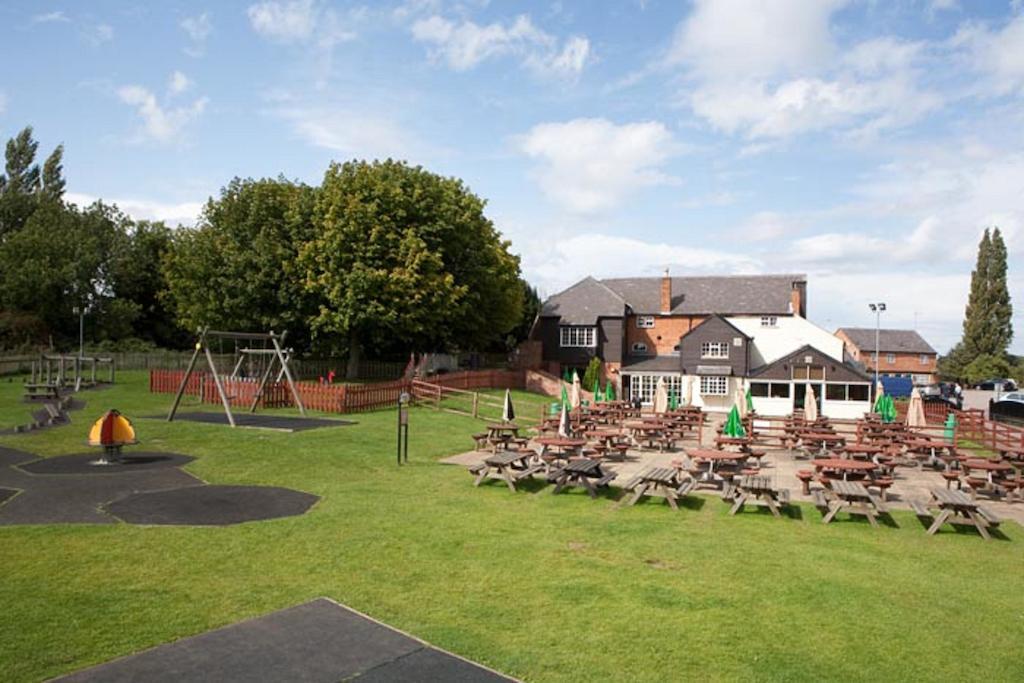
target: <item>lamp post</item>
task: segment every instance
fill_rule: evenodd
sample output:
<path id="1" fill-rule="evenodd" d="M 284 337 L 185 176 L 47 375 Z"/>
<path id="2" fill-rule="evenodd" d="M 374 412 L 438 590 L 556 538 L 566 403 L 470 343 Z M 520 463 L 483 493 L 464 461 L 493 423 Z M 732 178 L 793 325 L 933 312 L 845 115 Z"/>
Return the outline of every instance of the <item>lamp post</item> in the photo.
<path id="1" fill-rule="evenodd" d="M 876 394 L 879 381 L 880 345 L 880 314 L 886 310 L 886 305 L 884 302 L 868 303 L 870 311 L 875 312 L 876 316 L 874 367 L 874 387 Z"/>
<path id="2" fill-rule="evenodd" d="M 79 336 L 80 340 L 79 355 L 80 359 L 84 357 L 84 324 L 85 306 L 75 306 L 73 309 L 73 313 L 79 316 Z"/>

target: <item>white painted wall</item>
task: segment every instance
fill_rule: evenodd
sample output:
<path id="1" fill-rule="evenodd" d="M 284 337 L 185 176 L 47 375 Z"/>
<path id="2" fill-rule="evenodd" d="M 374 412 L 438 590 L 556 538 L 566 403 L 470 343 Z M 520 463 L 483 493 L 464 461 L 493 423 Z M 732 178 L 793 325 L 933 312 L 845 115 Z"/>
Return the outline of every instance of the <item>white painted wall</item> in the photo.
<path id="1" fill-rule="evenodd" d="M 865 413 L 870 412 L 871 405 L 869 401 L 831 401 L 827 399 L 823 401 L 822 408 L 823 414 L 829 417 L 840 419 L 858 419 L 863 418 Z"/>
<path id="2" fill-rule="evenodd" d="M 770 363 L 795 351 L 804 346 L 809 345 L 842 363 L 843 357 L 843 342 L 832 334 L 800 316 L 778 316 L 777 326 L 773 328 L 761 327 L 761 316 L 737 316 L 726 318 L 729 322 L 753 339 L 751 346 L 751 369 Z"/>
<path id="3" fill-rule="evenodd" d="M 792 397 L 786 398 L 756 397 L 752 397 L 755 412 L 759 415 L 776 417 L 783 416 L 789 416 L 792 412 Z"/>
<path id="4" fill-rule="evenodd" d="M 693 404 L 709 412 L 729 412 L 736 401 L 736 393 L 741 387 L 745 393 L 744 378 L 736 377 L 730 377 L 728 381 L 728 393 L 724 396 L 700 394 L 700 377 L 695 375 L 687 375 L 684 379 L 693 382 L 692 388 Z M 757 405 L 755 401 L 755 410 Z"/>

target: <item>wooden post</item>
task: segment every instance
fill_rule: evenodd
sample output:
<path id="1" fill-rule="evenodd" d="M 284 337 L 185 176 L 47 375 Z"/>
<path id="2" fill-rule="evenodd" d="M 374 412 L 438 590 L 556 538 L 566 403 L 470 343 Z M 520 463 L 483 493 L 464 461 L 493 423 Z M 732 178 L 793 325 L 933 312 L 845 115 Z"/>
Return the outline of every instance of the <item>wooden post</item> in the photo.
<path id="1" fill-rule="evenodd" d="M 479 410 L 479 392 L 473 392 L 473 401 L 472 414 L 473 418 L 478 418 Z"/>
<path id="2" fill-rule="evenodd" d="M 220 378 L 211 352 L 208 346 L 204 344 L 203 350 L 207 359 L 210 370 L 214 380 L 215 386 L 218 392 L 228 420 L 231 426 L 235 428 L 236 424 L 231 409 L 230 402 L 225 392 L 222 382 Z"/>
<path id="3" fill-rule="evenodd" d="M 290 388 L 295 402 L 301 415 L 306 416 L 305 410 L 295 384 L 287 362 L 284 356 L 280 345 L 276 336 L 271 332 L 271 341 L 274 347 L 277 357 L 282 365 L 287 382 Z M 285 331 L 280 338 L 283 340 L 287 333 Z"/>
<path id="4" fill-rule="evenodd" d="M 187 383 L 193 371 L 200 352 L 200 348 L 204 344 L 205 338 L 205 329 L 196 345 L 186 370 L 183 376 L 168 416 L 167 421 L 173 421 L 174 417 L 186 388 Z"/>

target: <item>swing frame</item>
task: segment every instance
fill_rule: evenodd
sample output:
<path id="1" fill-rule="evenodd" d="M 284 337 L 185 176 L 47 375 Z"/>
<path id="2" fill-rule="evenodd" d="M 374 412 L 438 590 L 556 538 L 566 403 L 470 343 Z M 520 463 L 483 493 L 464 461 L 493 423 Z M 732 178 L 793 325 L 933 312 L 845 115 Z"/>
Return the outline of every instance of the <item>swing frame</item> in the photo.
<path id="1" fill-rule="evenodd" d="M 289 366 L 290 352 L 286 353 L 282 347 L 288 332 L 279 335 L 272 331 L 266 333 L 221 331 L 202 328 L 186 371 L 180 384 L 170 411 L 167 418 L 168 422 L 173 421 L 185 391 L 189 379 L 195 371 L 200 354 L 205 356 L 226 416 L 231 427 L 237 427 L 229 399 L 225 391 L 221 376 L 217 369 L 209 345 L 209 339 L 226 339 L 270 342 L 273 348 L 257 349 L 245 349 L 246 354 L 271 354 L 271 360 L 265 367 L 258 386 L 257 392 L 249 409 L 249 413 L 255 413 L 258 404 L 264 393 L 271 373 L 277 361 L 282 366 L 277 381 L 283 373 L 294 402 L 302 416 L 307 415 L 298 392 Z"/>

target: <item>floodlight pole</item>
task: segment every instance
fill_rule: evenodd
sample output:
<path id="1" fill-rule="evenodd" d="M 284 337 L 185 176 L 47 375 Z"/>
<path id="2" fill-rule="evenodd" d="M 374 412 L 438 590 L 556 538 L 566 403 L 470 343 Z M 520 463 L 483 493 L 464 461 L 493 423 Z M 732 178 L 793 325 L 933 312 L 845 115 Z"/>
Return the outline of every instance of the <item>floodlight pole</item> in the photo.
<path id="1" fill-rule="evenodd" d="M 880 313 L 886 310 L 886 304 L 883 302 L 869 303 L 870 311 L 875 312 L 876 316 L 875 343 L 874 366 L 874 387 L 877 399 L 877 389 L 879 381 L 880 347 Z"/>

